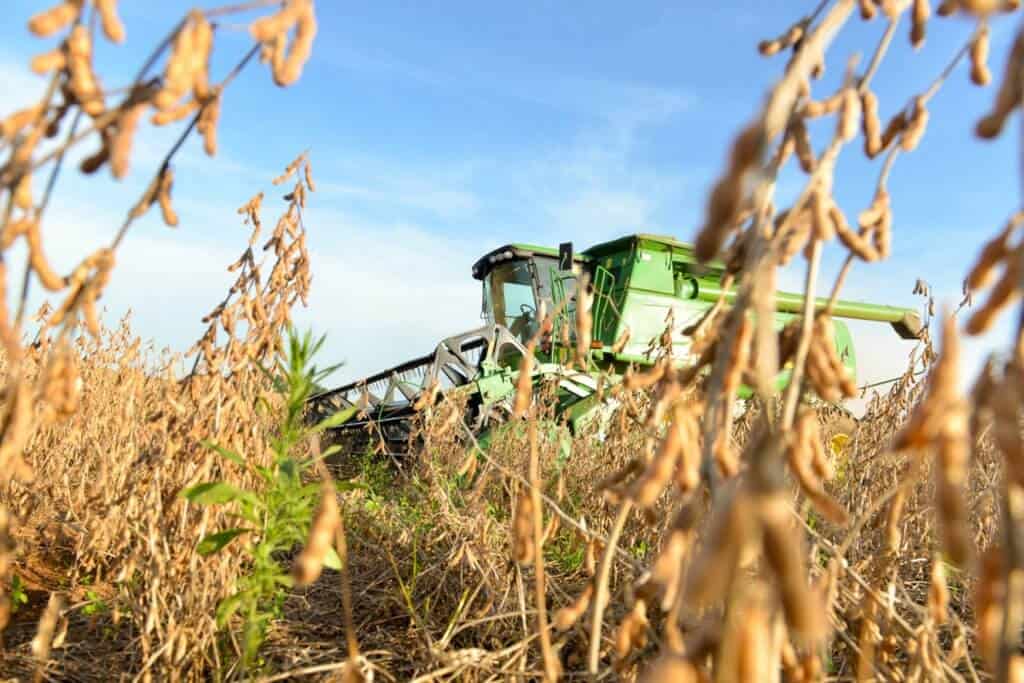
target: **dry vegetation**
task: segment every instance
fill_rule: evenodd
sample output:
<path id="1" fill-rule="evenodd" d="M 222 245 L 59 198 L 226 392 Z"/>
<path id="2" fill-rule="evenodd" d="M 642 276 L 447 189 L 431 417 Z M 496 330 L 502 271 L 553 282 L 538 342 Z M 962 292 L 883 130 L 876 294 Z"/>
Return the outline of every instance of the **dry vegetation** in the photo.
<path id="1" fill-rule="evenodd" d="M 1018 420 L 1024 383 L 1024 329 L 1006 354 L 991 359 L 968 397 L 959 393 L 959 336 L 983 334 L 1019 295 L 1024 244 L 1016 239 L 1022 216 L 1015 212 L 967 272 L 964 305 L 939 319 L 940 344 L 922 339 L 901 378 L 853 425 L 835 408 L 802 402 L 800 385 L 833 402 L 856 393 L 832 348 L 829 313 L 808 310 L 779 335 L 744 313 L 771 310 L 776 269 L 801 253 L 807 264 L 806 292 L 814 295 L 821 252 L 827 244 L 850 253 L 830 296 L 835 300 L 851 267 L 888 258 L 894 221 L 886 181 L 899 155 L 912 152 L 925 134 L 929 103 L 953 68 L 882 123 L 871 83 L 902 21 L 918 46 L 932 18 L 928 0 L 838 0 L 822 3 L 760 52 L 793 55 L 757 117 L 739 133 L 696 240 L 701 257 L 723 256 L 741 293 L 734 306 L 717 305 L 693 331 L 699 366 L 676 371 L 662 348 L 659 364 L 610 390 L 621 403 L 603 440 L 580 434 L 567 447 L 550 412 L 549 387 L 519 386 L 514 418 L 484 451 L 476 448 L 458 402 L 445 398 L 421 411 L 415 456 L 398 466 L 372 454 L 340 458 L 328 473 L 316 431 L 300 424 L 296 410 L 317 374 L 306 365 L 312 350 L 287 337 L 291 309 L 312 286 L 301 211 L 314 187 L 305 154 L 273 182 L 291 188 L 268 240 L 261 243 L 262 192 L 240 210 L 253 235 L 232 269 L 238 281 L 207 317 L 185 378 L 174 374 L 180 358 L 143 343 L 123 320 L 115 330 L 102 327 L 95 311 L 131 223 L 156 203 L 169 226 L 178 223 L 170 197 L 175 144 L 113 239 L 64 276 L 47 265 L 42 221 L 67 149 L 86 140 L 102 144 L 79 170 L 125 176 L 139 118 L 201 134 L 212 156 L 225 87 L 259 53 L 279 86 L 298 79 L 316 31 L 312 0 L 264 1 L 186 14 L 126 89 L 104 91 L 91 59 L 92 40 L 125 40 L 114 0 L 69 0 L 32 18 L 29 29 L 58 46 L 32 60 L 32 70 L 53 75 L 43 101 L 4 118 L 0 132 L 0 248 L 26 240 L 30 274 L 19 284 L 0 274 L 16 310 L 0 307 L 4 383 L 0 445 L 0 680 L 379 679 L 385 680 L 638 679 L 649 681 L 1024 680 L 1019 638 L 1024 614 L 1024 442 Z M 987 64 L 989 26 L 1018 8 L 1011 0 L 944 0 L 934 13 L 972 18 L 976 27 L 950 66 L 969 58 L 973 82 L 996 88 L 992 113 L 976 125 L 980 138 L 995 138 L 1023 99 L 1024 31 L 1019 34 L 996 83 Z M 837 158 L 844 145 L 859 140 L 880 166 L 878 191 L 852 227 L 831 197 Z M 862 71 L 852 62 L 840 92 L 810 96 L 831 39 L 850 21 L 876 23 L 880 42 Z M 256 11 L 252 49 L 216 84 L 207 67 L 220 16 Z M 809 178 L 795 205 L 775 211 L 773 178 L 793 154 Z M 817 152 L 807 138 L 807 118 L 835 116 L 835 135 Z M 35 281 L 56 300 L 25 321 L 26 290 Z M 792 359 L 796 381 L 781 397 L 771 392 L 773 370 Z M 757 390 L 737 419 L 731 410 L 742 382 Z M 241 532 L 235 515 L 254 499 L 253 531 Z M 984 291 L 986 299 L 959 325 L 960 314 Z M 239 609 L 239 591 L 255 598 Z M 590 320 L 576 320 L 584 340 Z"/>

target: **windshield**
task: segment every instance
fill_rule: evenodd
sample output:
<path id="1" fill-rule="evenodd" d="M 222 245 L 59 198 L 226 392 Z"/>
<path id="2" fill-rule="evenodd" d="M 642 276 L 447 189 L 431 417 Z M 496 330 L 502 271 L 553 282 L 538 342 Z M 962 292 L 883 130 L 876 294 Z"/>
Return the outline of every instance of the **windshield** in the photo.
<path id="1" fill-rule="evenodd" d="M 536 332 L 538 325 L 532 275 L 528 260 L 521 260 L 499 264 L 489 273 L 484 283 L 484 315 L 494 323 L 506 326 L 516 337 L 525 342 Z"/>

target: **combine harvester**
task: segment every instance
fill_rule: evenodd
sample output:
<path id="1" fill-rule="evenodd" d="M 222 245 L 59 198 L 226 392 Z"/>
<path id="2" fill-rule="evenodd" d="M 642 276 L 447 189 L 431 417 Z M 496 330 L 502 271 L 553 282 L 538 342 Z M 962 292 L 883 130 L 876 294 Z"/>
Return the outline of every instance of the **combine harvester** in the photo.
<path id="1" fill-rule="evenodd" d="M 670 312 L 673 320 L 673 355 L 681 366 L 692 362 L 687 351 L 692 341 L 680 331 L 700 319 L 722 295 L 723 263 L 698 263 L 691 245 L 660 235 L 633 234 L 594 246 L 575 255 L 570 242 L 555 248 L 523 244 L 504 245 L 484 255 L 472 266 L 472 277 L 482 282 L 482 327 L 442 340 L 431 353 L 366 378 L 313 396 L 310 400 L 310 415 L 315 421 L 342 410 L 358 408 L 358 416 L 336 430 L 333 439 L 347 444 L 349 453 L 382 442 L 391 453 L 405 453 L 417 402 L 428 402 L 435 393 L 459 392 L 467 394 L 467 423 L 482 440 L 493 426 L 506 422 L 511 412 L 520 363 L 545 311 L 557 311 L 554 334 L 535 350 L 534 385 L 552 379 L 559 382 L 557 410 L 574 434 L 595 417 L 606 413 L 612 399 L 598 397 L 598 380 L 615 383 L 631 365 L 638 369 L 654 364 L 649 349 L 664 332 Z M 850 374 L 856 378 L 856 360 L 852 337 L 842 318 L 890 323 L 902 339 L 918 338 L 923 323 L 915 310 L 839 300 L 833 310 L 836 348 Z M 576 332 L 573 323 L 576 286 L 585 277 L 590 284 L 592 337 L 586 372 L 573 365 Z M 803 295 L 776 292 L 776 328 L 780 328 L 803 311 Z M 558 333 L 565 322 L 572 333 L 568 346 Z M 628 341 L 621 349 L 614 346 L 628 328 Z M 727 304 L 735 298 L 735 289 L 723 293 Z M 827 301 L 818 299 L 816 306 L 822 309 Z"/>

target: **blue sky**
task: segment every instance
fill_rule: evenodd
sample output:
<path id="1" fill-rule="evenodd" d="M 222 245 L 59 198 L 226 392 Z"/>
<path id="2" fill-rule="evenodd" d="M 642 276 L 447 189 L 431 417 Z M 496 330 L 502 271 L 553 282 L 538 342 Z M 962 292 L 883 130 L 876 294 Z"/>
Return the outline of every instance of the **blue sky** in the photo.
<path id="1" fill-rule="evenodd" d="M 512 241 L 593 243 L 641 229 L 692 240 L 709 187 L 719 173 L 732 135 L 757 111 L 786 57 L 762 58 L 756 42 L 780 33 L 814 2 L 628 3 L 516 3 L 423 2 L 321 3 L 315 54 L 297 85 L 283 90 L 273 86 L 265 67 L 254 62 L 226 95 L 218 157 L 206 160 L 197 139 L 188 143 L 177 161 L 175 197 L 182 225 L 170 231 L 152 214 L 130 232 L 105 300 L 110 320 L 132 308 L 135 328 L 143 336 L 182 351 L 202 332 L 201 316 L 222 297 L 232 278 L 224 269 L 245 246 L 248 234 L 234 211 L 258 190 L 274 191 L 269 181 L 296 153 L 309 148 L 319 189 L 306 216 L 315 274 L 310 308 L 296 313 L 299 322 L 329 335 L 325 359 L 347 361 L 337 379 L 356 378 L 431 349 L 440 337 L 478 324 L 479 290 L 469 271 L 473 259 L 494 246 Z M 911 292 L 917 276 L 932 284 L 941 302 L 957 303 L 961 280 L 981 244 L 1019 203 L 1016 121 L 998 142 L 979 142 L 970 131 L 995 94 L 970 84 L 962 63 L 931 107 L 931 121 L 921 149 L 898 159 L 889 185 L 896 207 L 893 257 L 883 264 L 857 264 L 844 293 L 847 297 L 918 306 Z M 129 204 L 128 191 L 140 191 L 175 131 L 149 131 L 126 180 L 67 175 L 46 228 L 53 262 L 66 272 L 85 251 L 110 239 Z M 909 48 L 906 23 L 875 82 L 885 118 L 937 75 L 973 29 L 967 20 L 930 21 L 927 43 L 918 53 Z M 107 84 L 127 82 L 156 40 L 190 4 L 120 2 L 129 37 L 125 46 L 104 45 L 97 56 Z M 45 82 L 25 70 L 29 58 L 52 44 L 28 35 L 24 21 L 46 3 L 14 1 L 0 44 L 1 112 L 8 112 L 41 93 Z M 910 348 L 885 327 L 856 324 L 862 382 L 898 373 Z M 881 160 L 865 161 L 857 143 L 840 156 L 835 196 L 851 217 L 869 202 Z M 884 26 L 855 19 L 832 50 L 816 96 L 830 93 L 855 51 L 865 64 Z M 248 15 L 218 34 L 213 70 L 221 75 L 246 48 Z M 999 75 L 1016 20 L 1000 18 L 994 29 L 991 66 Z M 986 338 L 968 345 L 970 370 L 986 348 L 1004 346 L 1010 335 L 1005 323 Z M 802 174 L 792 169 L 780 179 L 779 206 L 799 190 Z M 833 276 L 844 254 L 836 243 L 825 253 L 825 275 Z M 782 276 L 787 288 L 800 283 L 802 260 Z M 830 133 L 830 123 L 814 128 L 818 149 Z"/>

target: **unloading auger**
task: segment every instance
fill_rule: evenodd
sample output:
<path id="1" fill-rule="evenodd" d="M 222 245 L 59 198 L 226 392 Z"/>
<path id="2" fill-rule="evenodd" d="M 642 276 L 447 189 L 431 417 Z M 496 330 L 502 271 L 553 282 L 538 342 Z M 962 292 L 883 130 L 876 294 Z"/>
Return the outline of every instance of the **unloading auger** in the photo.
<path id="1" fill-rule="evenodd" d="M 558 381 L 557 410 L 574 433 L 606 406 L 598 397 L 598 378 L 615 383 L 630 366 L 640 368 L 655 363 L 648 351 L 652 341 L 663 334 L 671 312 L 673 357 L 682 365 L 692 362 L 687 352 L 692 340 L 682 332 L 723 297 L 729 304 L 736 296 L 735 290 L 722 291 L 723 263 L 698 263 L 691 245 L 666 236 L 633 233 L 574 254 L 571 242 L 555 248 L 524 244 L 508 244 L 483 255 L 472 267 L 472 277 L 482 282 L 481 328 L 443 339 L 431 353 L 352 383 L 313 395 L 309 401 L 310 419 L 318 420 L 342 410 L 357 408 L 357 416 L 335 430 L 334 437 L 355 437 L 354 443 L 384 443 L 390 452 L 404 453 L 410 435 L 411 421 L 417 410 L 446 392 L 466 393 L 469 425 L 479 434 L 509 416 L 521 360 L 527 352 L 526 343 L 537 332 L 543 311 L 557 311 L 555 330 L 568 329 L 568 340 L 556 334 L 535 349 L 534 384 L 551 378 Z M 852 377 L 856 377 L 856 359 L 852 336 L 842 318 L 889 323 L 903 339 L 919 338 L 923 324 L 918 313 L 912 309 L 841 300 L 833 307 L 836 350 Z M 590 283 L 592 338 L 586 372 L 572 364 L 575 350 L 575 290 L 584 277 Z M 775 325 L 778 330 L 803 311 L 803 295 L 777 291 Z M 628 328 L 628 341 L 619 348 L 614 345 Z M 824 308 L 827 300 L 817 299 L 816 308 Z M 782 371 L 780 381 L 788 380 L 788 370 Z"/>

